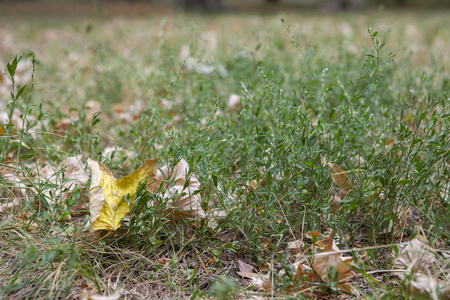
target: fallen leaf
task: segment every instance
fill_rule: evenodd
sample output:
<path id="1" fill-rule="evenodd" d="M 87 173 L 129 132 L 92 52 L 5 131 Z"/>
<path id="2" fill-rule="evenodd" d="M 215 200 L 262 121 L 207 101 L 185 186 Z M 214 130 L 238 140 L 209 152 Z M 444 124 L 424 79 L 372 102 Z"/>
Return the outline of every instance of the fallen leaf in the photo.
<path id="1" fill-rule="evenodd" d="M 397 258 L 394 260 L 393 267 L 397 269 L 408 269 L 412 270 L 425 272 L 430 269 L 430 266 L 436 262 L 434 251 L 431 247 L 416 238 L 415 237 L 408 245 L 404 246 L 399 246 L 399 250 L 400 252 Z M 393 275 L 398 275 L 396 276 L 403 277 L 403 272 L 393 272 Z M 395 257 L 394 252 L 391 256 Z"/>
<path id="2" fill-rule="evenodd" d="M 317 239 L 323 235 L 318 231 L 310 231 L 305 234 L 305 238 L 306 237 L 310 239 L 312 239 L 319 240 Z"/>
<path id="3" fill-rule="evenodd" d="M 313 262 L 312 266 L 315 272 L 319 275 L 322 280 L 326 282 L 330 282 L 330 279 L 328 277 L 328 268 L 336 268 L 337 270 L 339 283 L 350 277 L 357 275 L 348 264 L 354 260 L 350 257 L 342 257 L 342 255 L 334 240 L 330 239 L 327 246 L 323 252 L 314 255 Z M 360 293 L 351 285 L 347 283 L 340 283 L 336 286 L 344 291 L 356 295 Z"/>
<path id="4" fill-rule="evenodd" d="M 80 300 L 118 300 L 122 297 L 121 296 L 125 294 L 125 292 L 123 289 L 119 289 L 109 296 L 96 295 L 92 295 L 87 289 L 85 289 L 80 297 Z"/>
<path id="5" fill-rule="evenodd" d="M 248 264 L 247 264 L 240 260 L 238 260 L 239 267 L 239 271 L 245 273 L 251 273 L 255 271 L 254 267 Z"/>
<path id="6" fill-rule="evenodd" d="M 112 109 L 115 115 L 114 116 L 115 119 L 119 120 L 123 123 L 128 124 L 138 119 L 141 113 L 145 112 L 144 102 L 141 100 L 137 100 L 130 104 L 126 104 L 122 103 L 114 105 Z"/>
<path id="7" fill-rule="evenodd" d="M 332 197 L 332 201 L 331 205 L 333 209 L 334 213 L 335 213 L 340 209 L 340 205 L 339 203 L 348 196 L 349 192 L 350 191 L 343 188 L 340 188 L 337 194 L 336 194 Z"/>
<path id="8" fill-rule="evenodd" d="M 52 191 L 53 198 L 59 196 L 64 189 L 67 196 L 74 190 L 77 184 L 84 185 L 89 181 L 89 177 L 82 162 L 82 155 L 77 155 L 65 159 L 55 167 L 51 165 L 48 165 L 39 170 L 37 179 L 42 182 L 51 183 L 58 186 L 58 188 Z M 48 196 L 50 196 L 50 190 L 45 190 L 44 193 Z M 65 167 L 64 177 L 62 172 L 58 172 Z"/>
<path id="9" fill-rule="evenodd" d="M 297 266 L 296 273 L 297 275 L 300 280 L 304 281 L 313 282 L 317 280 L 317 277 L 312 268 L 304 264 L 300 264 Z"/>
<path id="10" fill-rule="evenodd" d="M 5 184 L 8 188 L 12 195 L 8 199 L 13 198 L 12 196 L 19 197 L 23 197 L 26 193 L 26 187 L 25 180 L 22 175 L 21 169 L 8 161 L 4 166 L 0 167 L 0 174 L 1 178 L 4 182 L 9 184 Z M 10 207 L 7 209 L 11 208 L 11 203 L 7 203 L 5 208 Z M 17 206 L 19 203 L 15 201 L 13 207 Z"/>
<path id="11" fill-rule="evenodd" d="M 33 116 L 29 115 L 27 115 L 25 120 L 22 119 L 23 115 L 21 111 L 19 109 L 15 108 L 14 109 L 11 115 L 11 118 L 10 120 L 9 116 L 5 109 L 5 111 L 0 112 L 0 125 L 1 130 L 0 132 L 0 136 L 3 136 L 4 132 L 6 131 L 4 126 L 3 125 L 9 124 L 11 120 L 11 124 L 16 128 L 14 129 L 21 131 L 25 129 L 27 129 L 28 134 L 29 133 L 33 133 L 35 132 L 35 128 L 27 128 L 27 124 L 32 123 L 36 120 Z"/>
<path id="12" fill-rule="evenodd" d="M 258 186 L 258 181 L 254 179 L 249 182 L 248 180 L 246 183 L 247 190 L 250 187 L 255 194 Z"/>
<path id="13" fill-rule="evenodd" d="M 328 162 L 328 165 L 330 169 L 330 172 L 332 176 L 332 181 L 341 188 L 348 190 L 352 188 L 353 188 L 353 186 L 347 174 L 347 172 L 344 172 L 340 166 L 333 164 L 335 163 Z"/>
<path id="14" fill-rule="evenodd" d="M 388 139 L 387 141 L 386 139 L 385 146 L 389 148 L 393 146 L 395 141 L 392 139 Z"/>
<path id="15" fill-rule="evenodd" d="M 415 296 L 426 294 L 433 299 L 447 299 L 446 296 L 449 291 L 447 287 L 449 286 L 449 282 L 441 282 L 437 279 L 439 275 L 431 271 L 437 269 L 433 267 L 436 263 L 435 251 L 428 245 L 417 238 L 415 238 L 406 245 L 399 246 L 400 253 L 394 261 L 393 266 L 396 269 L 400 269 L 407 270 L 402 272 L 394 271 L 391 274 L 400 278 L 408 284 L 411 294 Z M 394 253 L 391 254 L 394 258 Z"/>
<path id="16" fill-rule="evenodd" d="M 156 179 L 147 189 L 151 192 L 156 192 L 159 186 L 163 183 L 162 191 L 159 194 L 162 199 L 168 199 L 166 204 L 167 208 L 165 214 L 174 221 L 187 217 L 187 218 L 194 217 L 205 218 L 206 215 L 201 206 L 201 197 L 198 191 L 200 188 L 200 183 L 195 175 L 195 174 L 189 172 L 189 165 L 183 158 L 172 168 L 166 165 L 157 171 Z"/>
<path id="17" fill-rule="evenodd" d="M 90 204 L 90 218 L 93 230 L 97 230 L 104 229 L 110 231 L 115 231 L 120 227 L 120 223 L 123 218 L 128 215 L 130 209 L 128 204 L 125 200 L 126 196 L 133 203 L 139 183 L 147 179 L 150 181 L 155 178 L 158 159 L 146 160 L 142 166 L 129 175 L 117 180 L 107 168 L 99 162 L 88 159 L 88 166 L 91 172 L 91 185 L 89 194 Z"/>
<path id="18" fill-rule="evenodd" d="M 300 239 L 288 243 L 287 248 L 289 250 L 294 254 L 299 253 L 303 251 L 304 243 L 301 239 Z"/>
<path id="19" fill-rule="evenodd" d="M 241 107 L 241 97 L 235 94 L 231 94 L 228 101 L 227 110 L 229 112 L 234 112 L 238 113 L 240 111 Z"/>
<path id="20" fill-rule="evenodd" d="M 272 285 L 270 279 L 270 274 L 261 275 L 259 274 L 248 272 L 235 272 L 239 275 L 245 278 L 251 279 L 252 281 L 252 286 L 259 289 L 267 292 L 272 290 Z"/>
<path id="21" fill-rule="evenodd" d="M 227 215 L 227 212 L 221 209 L 211 209 L 213 210 L 208 210 L 208 214 L 207 215 L 208 219 L 207 223 L 210 228 L 215 229 L 219 225 L 220 221 L 224 219 Z"/>
<path id="22" fill-rule="evenodd" d="M 332 231 L 328 236 L 324 236 L 318 231 L 310 231 L 305 234 L 306 237 L 313 240 L 314 241 L 315 239 L 315 243 L 314 246 L 321 248 L 319 249 L 324 249 L 328 247 L 329 241 L 329 240 L 333 239 L 334 234 Z M 323 237 L 322 239 L 318 239 L 321 237 Z"/>
<path id="23" fill-rule="evenodd" d="M 333 212 L 336 213 L 340 208 L 340 204 L 339 204 L 342 200 L 340 196 L 337 194 L 332 197 L 331 206 L 333 208 Z"/>
<path id="24" fill-rule="evenodd" d="M 411 295 L 414 296 L 418 296 L 424 294 L 429 294 L 433 300 L 435 299 L 436 300 L 440 299 L 438 295 L 438 291 L 440 290 L 440 287 L 436 279 L 432 276 L 426 274 L 418 273 L 414 275 L 413 280 L 410 281 L 410 287 Z"/>
<path id="25" fill-rule="evenodd" d="M 399 217 L 396 221 L 396 226 L 401 230 L 403 230 L 407 224 L 407 221 L 410 214 L 410 208 L 409 206 L 405 206 L 397 205 L 395 209 L 395 214 L 396 212 Z"/>

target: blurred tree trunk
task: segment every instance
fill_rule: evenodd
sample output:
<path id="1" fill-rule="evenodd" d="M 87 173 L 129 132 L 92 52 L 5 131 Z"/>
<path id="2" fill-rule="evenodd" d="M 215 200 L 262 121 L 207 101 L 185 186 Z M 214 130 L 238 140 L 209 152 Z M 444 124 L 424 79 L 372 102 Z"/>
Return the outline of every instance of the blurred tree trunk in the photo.
<path id="1" fill-rule="evenodd" d="M 178 0 L 178 4 L 179 8 L 189 10 L 195 9 L 210 10 L 216 10 L 214 11 L 222 10 L 224 7 L 222 3 L 222 0 Z"/>

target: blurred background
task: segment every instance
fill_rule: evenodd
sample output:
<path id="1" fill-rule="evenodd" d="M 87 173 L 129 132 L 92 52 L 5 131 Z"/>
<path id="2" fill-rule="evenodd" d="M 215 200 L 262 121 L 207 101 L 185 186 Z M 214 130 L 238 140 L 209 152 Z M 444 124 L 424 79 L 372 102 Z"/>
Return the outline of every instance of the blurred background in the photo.
<path id="1" fill-rule="evenodd" d="M 450 0 L 329 0 L 215 0 L 0 0 L 0 14 L 10 15 L 9 14 L 30 12 L 35 13 L 54 13 L 63 12 L 66 14 L 80 14 L 93 12 L 107 14 L 133 14 L 142 15 L 157 10 L 164 9 L 225 12 L 246 12 L 269 13 L 282 11 L 303 10 L 317 10 L 321 12 L 330 12 L 350 10 L 357 10 L 378 9 L 381 7 L 391 9 L 415 9 L 419 10 L 428 9 L 446 9 L 450 8 Z"/>

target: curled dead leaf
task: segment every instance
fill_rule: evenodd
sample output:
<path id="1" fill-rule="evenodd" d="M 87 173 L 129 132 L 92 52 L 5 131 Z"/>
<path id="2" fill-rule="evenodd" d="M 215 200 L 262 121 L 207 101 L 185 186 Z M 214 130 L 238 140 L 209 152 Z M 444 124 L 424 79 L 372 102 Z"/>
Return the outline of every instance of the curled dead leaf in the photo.
<path id="1" fill-rule="evenodd" d="M 254 267 L 248 264 L 247 264 L 240 260 L 238 260 L 239 267 L 239 271 L 245 273 L 251 273 L 255 271 Z"/>
<path id="2" fill-rule="evenodd" d="M 71 193 L 75 188 L 77 184 L 84 185 L 88 182 L 89 178 L 84 165 L 82 161 L 82 155 L 77 155 L 65 159 L 55 167 L 51 165 L 47 165 L 39 171 L 39 175 L 38 180 L 56 184 L 58 185 L 58 189 L 52 192 L 53 196 L 59 196 L 62 191 L 66 189 L 66 196 L 68 196 L 67 192 Z M 64 176 L 59 170 L 63 169 L 65 168 Z M 49 191 L 48 190 L 44 192 L 48 195 Z"/>
<path id="3" fill-rule="evenodd" d="M 313 240 L 314 241 L 315 239 L 315 243 L 314 246 L 319 248 L 320 249 L 324 249 L 328 247 L 328 245 L 329 241 L 333 239 L 334 233 L 332 232 L 328 235 L 327 236 L 323 236 L 319 231 L 310 231 L 305 234 L 306 237 Z"/>
<path id="4" fill-rule="evenodd" d="M 435 252 L 431 247 L 426 244 L 415 238 L 408 245 L 404 246 L 399 246 L 400 254 L 395 258 L 395 253 L 392 253 L 392 257 L 394 257 L 393 267 L 397 269 L 408 269 L 418 271 L 425 272 L 429 270 L 432 264 L 436 263 Z M 393 272 L 393 275 L 396 275 L 403 278 L 403 272 Z"/>
<path id="5" fill-rule="evenodd" d="M 342 254 L 338 251 L 340 251 L 333 239 L 329 239 L 328 244 L 324 251 L 315 255 L 313 259 L 313 264 L 312 266 L 314 270 L 320 277 L 323 281 L 328 282 L 331 280 L 328 277 L 328 268 L 336 268 L 338 275 L 338 279 L 340 283 L 336 286 L 344 291 L 355 295 L 358 295 L 359 293 L 351 284 L 347 283 L 341 283 L 348 278 L 357 275 L 348 264 L 354 261 L 351 257 L 342 257 Z"/>
<path id="6" fill-rule="evenodd" d="M 335 163 L 328 162 L 328 165 L 330 169 L 330 173 L 332 177 L 332 181 L 341 188 L 348 190 L 352 188 L 353 188 L 353 186 L 347 174 L 348 172 L 343 171 L 343 169 L 338 165 L 333 164 Z"/>
<path id="7" fill-rule="evenodd" d="M 187 217 L 193 217 L 204 218 L 207 216 L 201 206 L 201 197 L 198 192 L 200 188 L 200 183 L 195 175 L 190 172 L 188 163 L 182 158 L 174 167 L 164 166 L 157 172 L 156 178 L 153 183 L 149 185 L 147 189 L 151 192 L 155 192 L 162 183 L 163 185 L 162 190 L 159 194 L 161 198 L 167 200 L 166 207 L 167 205 L 166 213 L 167 217 L 174 221 Z"/>
<path id="8" fill-rule="evenodd" d="M 317 279 L 317 277 L 312 268 L 304 264 L 300 264 L 297 266 L 296 273 L 297 275 L 299 280 L 311 282 L 315 282 Z"/>
<path id="9" fill-rule="evenodd" d="M 440 299 L 439 294 L 439 290 L 443 289 L 443 287 L 440 287 L 437 280 L 432 276 L 426 274 L 416 273 L 410 283 L 410 291 L 412 296 L 417 296 L 421 295 L 426 294 L 430 295 L 433 300 L 437 300 Z"/>
<path id="10" fill-rule="evenodd" d="M 304 242 L 300 239 L 288 243 L 287 248 L 289 250 L 294 254 L 296 254 L 302 252 L 304 247 Z"/>
<path id="11" fill-rule="evenodd" d="M 262 275 L 250 272 L 238 272 L 236 273 L 242 277 L 247 278 L 252 280 L 252 286 L 261 290 L 268 292 L 272 290 L 272 285 L 270 279 L 270 274 L 268 274 Z"/>
<path id="12" fill-rule="evenodd" d="M 317 239 L 323 235 L 318 231 L 310 231 L 305 234 L 305 238 L 306 237 L 310 239 L 312 239 L 319 240 Z"/>

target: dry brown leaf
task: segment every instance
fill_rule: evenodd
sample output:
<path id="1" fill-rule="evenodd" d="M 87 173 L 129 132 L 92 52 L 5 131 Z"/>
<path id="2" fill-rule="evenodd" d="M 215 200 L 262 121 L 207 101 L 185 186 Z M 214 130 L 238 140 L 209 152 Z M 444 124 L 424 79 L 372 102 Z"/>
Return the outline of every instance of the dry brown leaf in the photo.
<path id="1" fill-rule="evenodd" d="M 208 221 L 207 223 L 210 228 L 214 229 L 218 226 L 220 221 L 224 219 L 227 215 L 227 212 L 221 209 L 213 209 L 208 211 L 207 213 Z"/>
<path id="2" fill-rule="evenodd" d="M 61 112 L 65 114 L 67 117 L 63 119 L 56 124 L 55 129 L 61 131 L 67 130 L 73 127 L 73 122 L 79 120 L 80 116 L 79 111 L 72 109 L 72 107 L 66 105 L 61 108 Z M 84 104 L 83 109 L 85 112 L 87 122 L 92 122 L 94 114 L 102 111 L 102 107 L 100 102 L 93 100 L 89 100 Z"/>
<path id="3" fill-rule="evenodd" d="M 396 221 L 396 225 L 399 229 L 403 230 L 405 227 L 407 223 L 408 218 L 410 214 L 410 207 L 408 206 L 404 207 L 406 206 L 397 205 L 395 209 L 395 211 L 398 215 L 399 217 Z"/>
<path id="4" fill-rule="evenodd" d="M 332 197 L 332 201 L 331 205 L 333 209 L 334 213 L 335 213 L 340 209 L 340 205 L 339 203 L 348 196 L 349 192 L 350 191 L 343 188 L 340 188 L 337 194 L 336 194 Z"/>
<path id="5" fill-rule="evenodd" d="M 408 245 L 404 246 L 399 246 L 400 253 L 398 257 L 394 260 L 393 267 L 399 269 L 408 269 L 412 270 L 425 272 L 429 270 L 432 264 L 436 262 L 434 251 L 431 247 L 416 238 L 415 237 Z M 396 275 L 403 278 L 403 272 L 393 272 L 393 275 Z M 392 253 L 393 258 L 395 253 Z"/>
<path id="6" fill-rule="evenodd" d="M 440 282 L 431 272 L 436 262 L 435 251 L 430 246 L 416 238 L 407 244 L 401 247 L 399 246 L 400 253 L 393 263 L 393 268 L 406 270 L 406 272 L 392 272 L 392 275 L 396 276 L 406 281 L 410 288 L 411 295 L 416 296 L 426 294 L 433 299 L 445 299 L 446 289 L 449 285 L 449 282 Z M 412 278 L 407 276 L 412 274 Z"/>
<path id="7" fill-rule="evenodd" d="M 353 188 L 353 186 L 347 174 L 349 172 L 344 172 L 340 166 L 333 164 L 335 163 L 328 162 L 328 165 L 330 169 L 330 173 L 332 176 L 332 181 L 341 188 L 348 190 L 352 188 Z"/>
<path id="8" fill-rule="evenodd" d="M 109 296 L 95 295 L 91 294 L 87 289 L 85 289 L 80 297 L 80 300 L 117 300 L 121 299 L 122 295 L 126 294 L 124 293 L 126 292 L 122 289 L 119 289 Z"/>
<path id="9" fill-rule="evenodd" d="M 268 274 L 262 275 L 250 272 L 235 272 L 242 277 L 247 278 L 252 280 L 252 284 L 254 287 L 264 291 L 268 292 L 272 290 L 272 285 L 270 279 L 270 274 Z"/>
<path id="10" fill-rule="evenodd" d="M 43 168 L 39 171 L 39 175 L 37 179 L 42 182 L 48 182 L 54 184 L 58 186 L 58 188 L 52 191 L 51 195 L 54 197 L 59 197 L 64 190 L 64 196 L 66 199 L 75 188 L 76 188 L 77 184 L 84 186 L 89 181 L 89 177 L 82 162 L 82 155 L 78 155 L 76 156 L 68 157 L 55 167 L 48 165 Z M 64 167 L 66 171 L 64 175 L 60 172 L 55 177 L 55 174 Z M 45 190 L 44 194 L 50 197 L 50 190 Z"/>
<path id="11" fill-rule="evenodd" d="M 254 267 L 248 264 L 247 264 L 240 260 L 238 260 L 239 267 L 239 271 L 243 273 L 253 273 L 255 271 Z"/>
<path id="12" fill-rule="evenodd" d="M 330 234 L 326 236 L 324 236 L 318 231 L 310 231 L 305 234 L 306 237 L 308 238 L 316 241 L 314 245 L 314 246 L 320 248 L 318 249 L 323 249 L 327 248 L 330 240 L 333 239 L 334 233 L 332 232 L 330 232 Z"/>
<path id="13" fill-rule="evenodd" d="M 301 279 L 303 282 L 303 278 L 307 278 L 307 281 L 310 282 L 315 282 L 317 279 L 317 277 L 312 268 L 304 264 L 299 264 L 296 270 L 296 273 L 299 279 Z"/>
<path id="14" fill-rule="evenodd" d="M 333 196 L 331 203 L 331 207 L 333 208 L 333 212 L 336 213 L 340 208 L 341 207 L 339 203 L 342 201 L 341 197 L 337 194 Z"/>
<path id="15" fill-rule="evenodd" d="M 439 296 L 438 292 L 441 288 L 438 283 L 436 279 L 432 276 L 420 273 L 416 273 L 418 274 L 415 274 L 413 280 L 410 281 L 410 291 L 412 296 L 418 296 L 422 294 L 429 294 L 433 300 L 438 300 Z"/>
<path id="16" fill-rule="evenodd" d="M 288 243 L 287 248 L 288 250 L 294 254 L 296 254 L 302 252 L 304 247 L 304 242 L 300 239 Z"/>
<path id="17" fill-rule="evenodd" d="M 394 144 L 394 140 L 390 139 L 388 139 L 387 141 L 386 139 L 385 146 L 389 148 L 393 146 Z"/>
<path id="18" fill-rule="evenodd" d="M 314 239 L 314 236 L 316 240 L 319 240 L 317 239 L 323 235 L 318 231 L 310 231 L 305 234 L 305 238 L 306 237 L 310 239 Z"/>
<path id="19" fill-rule="evenodd" d="M 354 260 L 350 257 L 342 257 L 342 253 L 339 253 L 339 249 L 333 239 L 330 239 L 326 248 L 323 252 L 314 255 L 313 264 L 313 268 L 323 281 L 329 282 L 328 273 L 328 268 L 336 268 L 338 275 L 338 280 L 341 282 L 350 277 L 357 275 L 348 264 Z M 340 283 L 336 286 L 347 292 L 357 295 L 359 292 L 351 285 L 347 283 Z M 328 254 L 326 253 L 331 252 Z"/>
<path id="20" fill-rule="evenodd" d="M 228 101 L 227 110 L 229 112 L 234 112 L 239 113 L 239 112 L 241 108 L 241 97 L 235 94 L 231 94 Z"/>
<path id="21" fill-rule="evenodd" d="M 201 206 L 201 198 L 200 194 L 196 193 L 200 188 L 200 183 L 195 175 L 189 173 L 189 165 L 183 158 L 172 169 L 167 165 L 158 170 L 156 180 L 147 188 L 151 192 L 155 192 L 163 181 L 163 190 L 159 195 L 164 199 L 168 199 L 166 213 L 168 217 L 175 221 L 187 217 L 194 217 L 205 218 L 206 215 Z M 185 189 L 184 186 L 189 179 L 189 184 Z M 176 195 L 178 195 L 176 199 L 170 199 Z M 171 181 L 174 185 L 169 185 Z"/>

